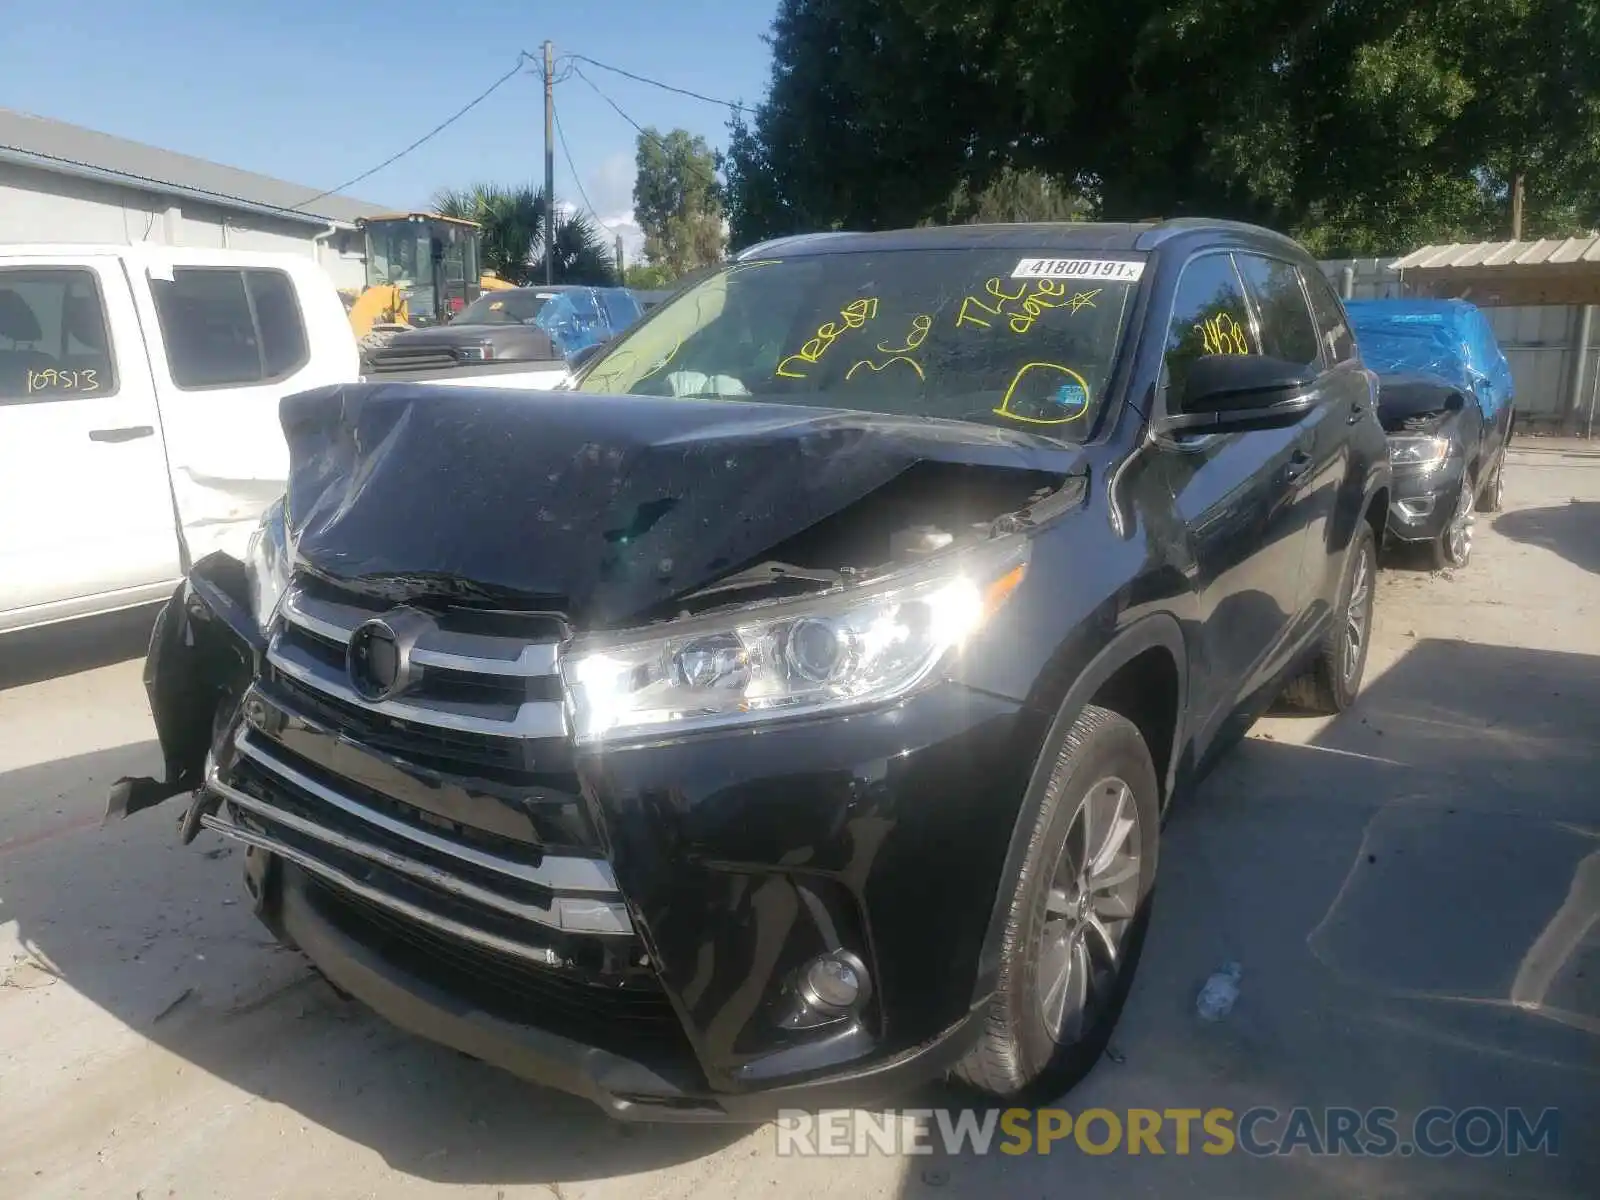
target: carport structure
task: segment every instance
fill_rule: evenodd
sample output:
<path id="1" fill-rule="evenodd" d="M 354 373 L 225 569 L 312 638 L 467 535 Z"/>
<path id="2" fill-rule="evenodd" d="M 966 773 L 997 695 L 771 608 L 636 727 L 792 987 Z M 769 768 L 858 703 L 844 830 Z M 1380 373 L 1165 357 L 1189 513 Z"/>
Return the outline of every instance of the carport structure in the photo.
<path id="1" fill-rule="evenodd" d="M 1519 424 L 1557 425 L 1569 433 L 1592 432 L 1600 373 L 1594 311 L 1600 303 L 1600 233 L 1573 238 L 1448 244 L 1423 247 L 1393 262 L 1406 294 L 1418 297 L 1466 299 L 1485 309 L 1510 362 L 1517 382 Z"/>

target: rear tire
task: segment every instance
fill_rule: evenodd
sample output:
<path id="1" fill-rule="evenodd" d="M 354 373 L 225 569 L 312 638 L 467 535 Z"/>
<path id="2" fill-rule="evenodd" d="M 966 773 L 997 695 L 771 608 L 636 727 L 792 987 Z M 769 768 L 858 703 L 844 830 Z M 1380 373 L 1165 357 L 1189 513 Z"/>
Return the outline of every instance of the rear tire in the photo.
<path id="1" fill-rule="evenodd" d="M 955 1070 L 959 1080 L 995 1099 L 1028 1105 L 1059 1096 L 1089 1072 L 1102 1053 L 1123 1007 L 1142 950 L 1156 870 L 1159 835 L 1159 787 L 1152 757 L 1136 726 L 1118 713 L 1091 704 L 1075 719 L 1058 748 L 1004 926 L 998 986 L 988 1005 L 980 1040 Z"/>
<path id="2" fill-rule="evenodd" d="M 1334 623 L 1308 669 L 1289 683 L 1282 696 L 1294 708 L 1321 715 L 1335 715 L 1348 709 L 1359 692 L 1371 638 L 1376 582 L 1375 540 L 1371 527 L 1362 521 L 1351 543 L 1335 604 Z"/>

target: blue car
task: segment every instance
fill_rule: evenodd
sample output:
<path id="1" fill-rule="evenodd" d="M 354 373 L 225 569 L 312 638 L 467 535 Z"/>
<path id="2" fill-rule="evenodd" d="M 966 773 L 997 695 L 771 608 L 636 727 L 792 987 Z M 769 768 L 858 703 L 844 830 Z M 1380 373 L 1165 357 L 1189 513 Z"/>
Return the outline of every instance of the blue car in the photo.
<path id="1" fill-rule="evenodd" d="M 1475 306 L 1463 300 L 1376 300 L 1345 302 L 1362 361 L 1380 377 L 1380 419 L 1388 436 L 1393 480 L 1387 537 L 1423 548 L 1438 567 L 1464 567 L 1471 556 L 1476 513 L 1497 511 L 1502 507 L 1504 462 L 1513 422 L 1515 391 L 1510 368 L 1485 315 Z"/>

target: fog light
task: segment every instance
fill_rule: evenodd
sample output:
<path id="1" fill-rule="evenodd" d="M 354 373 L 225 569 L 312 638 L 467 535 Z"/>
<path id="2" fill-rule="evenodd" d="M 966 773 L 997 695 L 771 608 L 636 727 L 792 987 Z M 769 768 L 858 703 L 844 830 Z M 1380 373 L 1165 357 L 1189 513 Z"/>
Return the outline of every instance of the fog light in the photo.
<path id="1" fill-rule="evenodd" d="M 864 1003 L 869 991 L 869 983 L 865 968 L 858 958 L 846 951 L 836 951 L 812 960 L 801 972 L 798 990 L 808 1006 L 820 1013 L 832 1015 L 842 1014 L 857 1008 Z"/>

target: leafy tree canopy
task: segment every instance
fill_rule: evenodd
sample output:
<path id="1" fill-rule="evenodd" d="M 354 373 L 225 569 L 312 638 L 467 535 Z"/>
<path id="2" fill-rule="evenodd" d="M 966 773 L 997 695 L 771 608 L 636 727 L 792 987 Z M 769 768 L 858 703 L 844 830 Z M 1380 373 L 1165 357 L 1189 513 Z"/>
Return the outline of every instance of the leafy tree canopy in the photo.
<path id="1" fill-rule="evenodd" d="M 445 189 L 434 195 L 433 208 L 438 214 L 475 221 L 481 226 L 482 266 L 502 279 L 523 286 L 545 282 L 546 199 L 543 187 L 479 184 L 462 190 Z M 615 265 L 606 235 L 584 213 L 564 212 L 559 204 L 556 209 L 553 282 L 602 286 L 616 283 Z"/>
<path id="2" fill-rule="evenodd" d="M 636 145 L 636 180 L 634 190 L 634 216 L 646 236 L 644 251 L 648 264 L 660 268 L 666 280 L 721 259 L 726 245 L 721 185 L 717 178 L 717 159 L 704 138 L 678 128 L 664 135 L 651 128 L 639 133 Z"/>
<path id="3" fill-rule="evenodd" d="M 1105 219 L 1197 214 L 1255 220 L 1296 234 L 1324 255 L 1387 253 L 1430 241 L 1508 236 L 1511 182 L 1526 181 L 1525 237 L 1579 232 L 1600 222 L 1600 0 L 1117 0 L 781 0 L 772 35 L 774 58 L 769 95 L 750 121 L 731 126 L 728 205 L 735 245 L 782 233 L 843 226 L 873 228 L 960 217 L 959 196 L 1016 193 L 1016 181 L 1037 173 Z"/>

